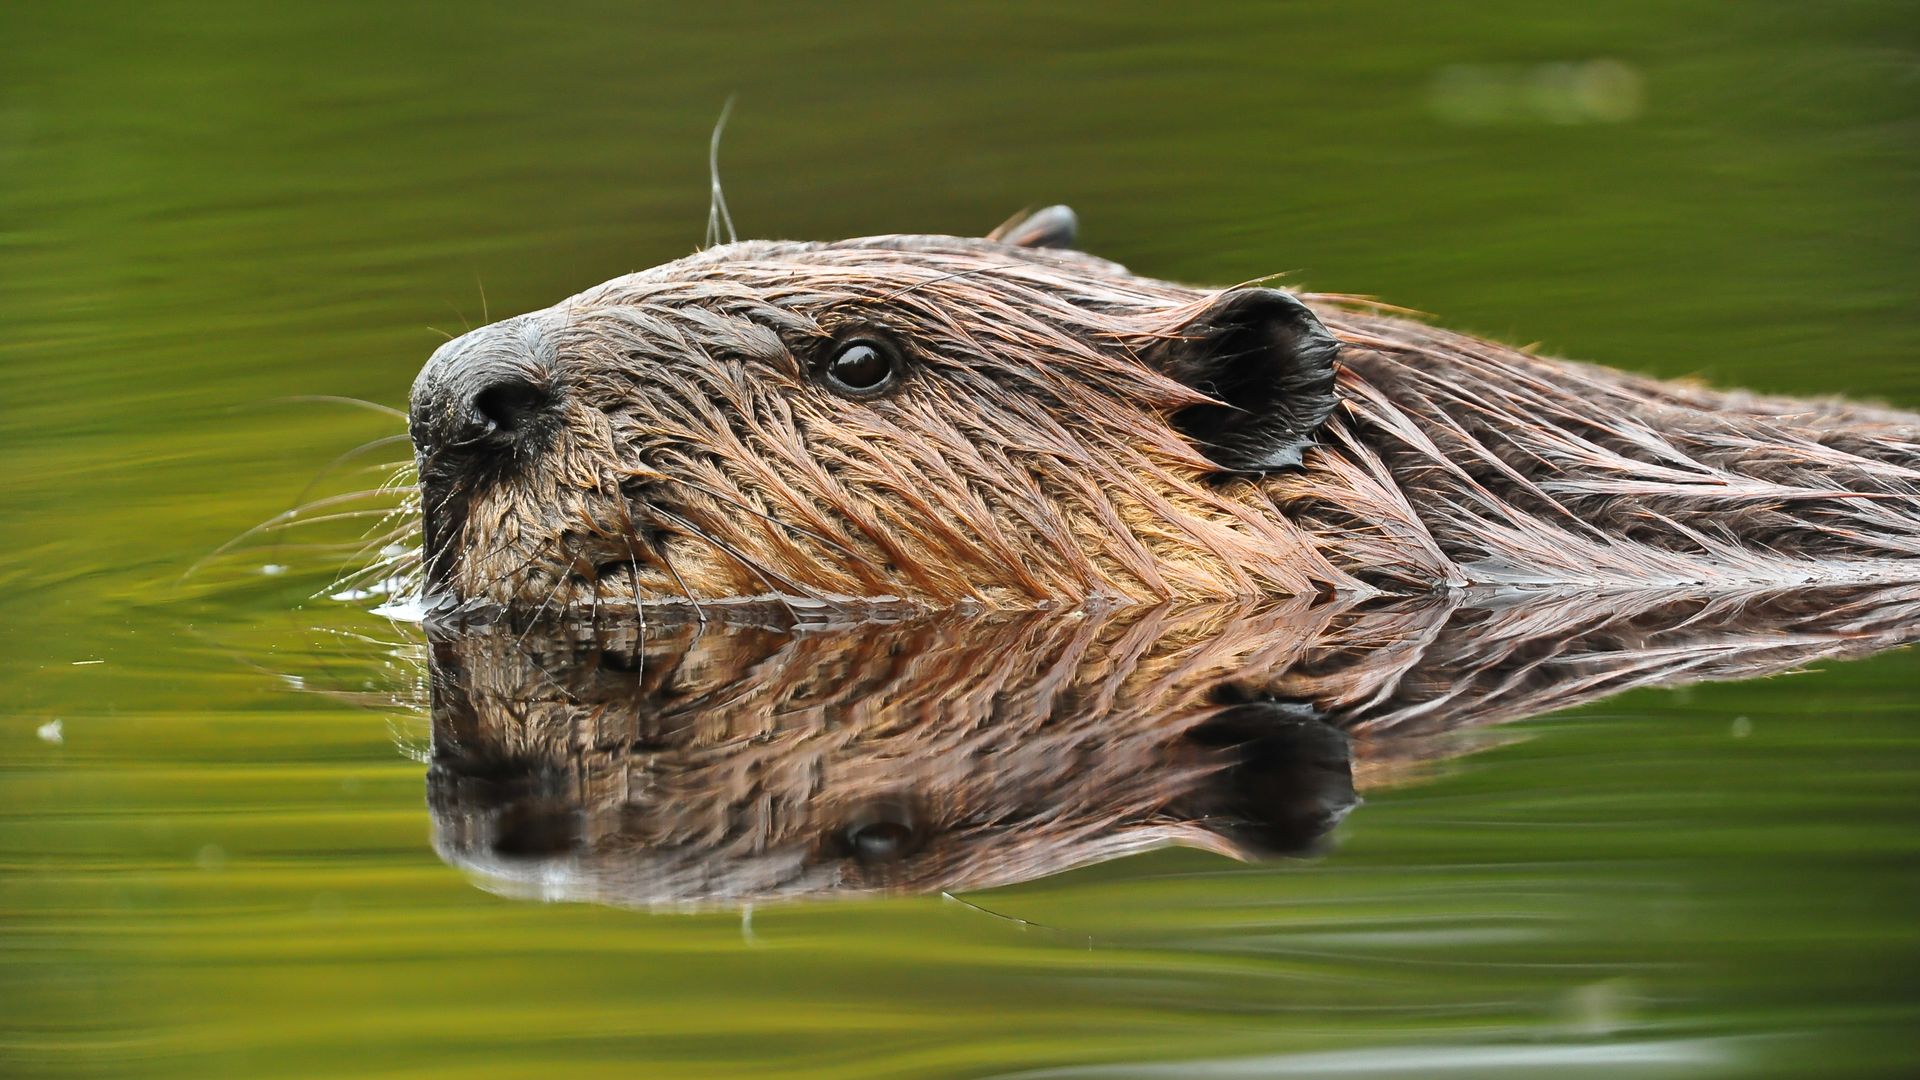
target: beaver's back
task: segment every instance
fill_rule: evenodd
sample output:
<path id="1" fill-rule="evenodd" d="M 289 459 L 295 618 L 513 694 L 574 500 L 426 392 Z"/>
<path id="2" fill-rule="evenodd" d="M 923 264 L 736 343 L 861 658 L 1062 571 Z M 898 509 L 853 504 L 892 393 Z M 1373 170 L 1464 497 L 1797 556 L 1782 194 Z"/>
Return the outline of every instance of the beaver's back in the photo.
<path id="1" fill-rule="evenodd" d="M 1343 341 L 1342 410 L 1323 432 L 1324 457 L 1304 477 L 1274 477 L 1269 489 L 1323 541 L 1334 561 L 1360 578 L 1391 589 L 1428 588 L 1434 583 L 1677 584 L 1912 579 L 1920 569 L 1920 416 L 1858 404 L 1729 393 L 1532 355 L 1498 344 L 1387 316 L 1327 310 L 1328 322 Z"/>

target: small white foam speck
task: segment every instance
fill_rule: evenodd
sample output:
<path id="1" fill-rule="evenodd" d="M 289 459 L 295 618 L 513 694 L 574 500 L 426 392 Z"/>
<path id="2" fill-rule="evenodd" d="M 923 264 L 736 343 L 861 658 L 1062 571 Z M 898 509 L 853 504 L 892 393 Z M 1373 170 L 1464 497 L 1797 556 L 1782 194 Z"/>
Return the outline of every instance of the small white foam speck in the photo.
<path id="1" fill-rule="evenodd" d="M 55 719 L 39 726 L 36 730 L 37 737 L 42 741 L 51 745 L 61 745 L 64 741 L 63 725 L 61 720 Z"/>
<path id="2" fill-rule="evenodd" d="M 278 576 L 287 572 L 288 567 L 281 564 L 274 564 L 270 563 L 260 567 L 260 573 L 266 576 Z"/>
<path id="3" fill-rule="evenodd" d="M 373 614 L 398 621 L 417 623 L 425 621 L 426 607 L 415 597 L 401 597 L 386 602 L 373 609 Z"/>

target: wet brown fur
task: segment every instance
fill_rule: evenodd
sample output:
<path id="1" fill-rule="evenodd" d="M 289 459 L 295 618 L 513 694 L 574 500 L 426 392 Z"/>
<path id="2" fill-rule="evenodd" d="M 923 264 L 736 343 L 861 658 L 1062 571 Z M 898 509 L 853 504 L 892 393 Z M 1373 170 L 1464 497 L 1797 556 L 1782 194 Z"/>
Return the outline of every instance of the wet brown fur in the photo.
<path id="1" fill-rule="evenodd" d="M 1551 359 L 1385 314 L 1337 296 L 1303 295 L 1340 342 L 1339 405 L 1298 468 L 1228 478 L 1168 420 L 1208 398 L 1155 363 L 1220 294 L 1136 276 L 1092 256 L 975 239 L 891 236 L 823 244 L 746 241 L 596 286 L 560 305 L 478 330 L 442 348 L 427 372 L 484 357 L 514 365 L 554 396 L 554 415 L 535 440 L 483 468 L 457 467 L 430 446 L 421 453 L 429 578 L 452 597 L 528 610 L 581 610 L 678 597 L 703 601 L 772 594 L 837 602 L 891 597 L 933 608 L 1373 592 L 1414 593 L 1467 584 L 1535 584 L 1589 588 L 1915 580 L 1920 569 L 1920 416 L 1860 406 L 1722 393 Z M 810 365 L 851 327 L 901 341 L 913 368 L 895 394 L 852 401 L 822 388 Z"/>

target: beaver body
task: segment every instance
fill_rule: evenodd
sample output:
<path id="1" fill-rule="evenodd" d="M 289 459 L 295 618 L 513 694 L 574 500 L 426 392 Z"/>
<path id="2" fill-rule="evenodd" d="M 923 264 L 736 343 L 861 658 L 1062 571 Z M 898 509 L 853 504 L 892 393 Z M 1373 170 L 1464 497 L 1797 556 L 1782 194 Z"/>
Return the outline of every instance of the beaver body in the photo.
<path id="1" fill-rule="evenodd" d="M 1418 592 L 1470 585 L 1739 587 L 1920 580 L 1920 415 L 1862 406 L 1718 392 L 1552 359 L 1407 320 L 1349 298 L 1258 288 L 1203 290 L 1137 276 L 1113 263 L 1058 247 L 1072 218 L 1057 207 L 981 238 L 890 236 L 826 243 L 744 241 L 599 285 L 554 307 L 478 329 L 440 348 L 415 382 L 410 421 L 420 473 L 428 591 L 453 601 L 547 610 L 752 597 L 1012 608 L 1108 601 Z"/>

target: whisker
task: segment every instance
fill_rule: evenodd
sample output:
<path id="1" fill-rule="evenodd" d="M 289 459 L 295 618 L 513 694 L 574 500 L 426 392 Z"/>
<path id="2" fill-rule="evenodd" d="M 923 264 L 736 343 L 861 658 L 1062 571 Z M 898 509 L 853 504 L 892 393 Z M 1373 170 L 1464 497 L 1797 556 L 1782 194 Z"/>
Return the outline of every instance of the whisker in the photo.
<path id="1" fill-rule="evenodd" d="M 384 578 L 388 579 L 400 576 L 410 565 L 417 564 L 418 552 L 410 551 L 372 563 L 341 577 L 337 578 L 317 595 L 333 595 L 341 592 L 361 589 Z"/>
<path id="2" fill-rule="evenodd" d="M 374 402 L 343 395 L 295 395 L 269 399 L 266 404 L 343 404 L 369 410 L 404 421 L 408 417 L 404 411 Z"/>
<path id="3" fill-rule="evenodd" d="M 319 499 L 281 513 L 244 531 L 198 559 L 181 574 L 177 581 L 182 583 L 203 568 L 208 563 L 230 552 L 252 537 L 284 527 L 291 523 L 305 523 L 309 519 L 295 520 L 309 511 L 385 493 L 375 489 Z"/>
<path id="4" fill-rule="evenodd" d="M 706 533 L 686 519 L 664 509 L 654 508 L 654 512 L 676 523 L 693 535 L 736 560 L 757 577 L 767 586 L 771 595 L 782 604 L 797 621 L 800 617 L 798 611 L 793 608 L 786 595 L 781 591 L 780 585 L 793 589 L 796 595 L 807 596 L 809 591 L 794 582 L 768 570 L 764 566 L 728 544 Z M 780 579 L 780 584 L 776 585 L 775 579 Z"/>
<path id="5" fill-rule="evenodd" d="M 536 552 L 517 564 L 479 584 L 473 591 L 476 594 L 484 593 L 514 575 L 519 573 L 532 565 L 542 557 L 540 553 Z"/>
<path id="6" fill-rule="evenodd" d="M 341 511 L 333 513 L 268 523 L 262 530 L 268 532 L 283 532 L 293 529 L 323 523 L 372 517 L 378 519 L 390 518 L 395 512 L 390 509 L 369 508 L 369 509 Z"/>
<path id="7" fill-rule="evenodd" d="M 592 600 L 589 617 L 589 627 L 597 631 L 601 596 L 601 577 L 597 572 L 592 584 Z"/>
<path id="8" fill-rule="evenodd" d="M 356 549 L 349 561 L 355 563 L 361 562 L 371 557 L 373 553 L 416 535 L 412 520 L 399 522 L 392 528 L 383 533 L 369 536 Z M 404 550 L 417 556 L 420 550 L 417 544 Z M 402 553 L 395 553 L 395 555 L 383 557 L 388 561 Z"/>
<path id="9" fill-rule="evenodd" d="M 640 600 L 639 575 L 637 557 L 630 539 L 628 545 L 631 573 L 631 587 L 634 599 L 637 624 L 636 692 L 644 690 L 644 675 L 646 651 L 646 628 L 645 609 Z"/>
<path id="10" fill-rule="evenodd" d="M 405 432 L 397 434 L 384 436 L 371 440 L 341 454 L 328 463 L 301 491 L 294 501 L 297 504 L 304 500 L 311 491 L 336 468 L 348 461 L 368 451 L 397 443 L 409 441 L 409 437 Z M 411 464 L 409 462 L 392 464 Z"/>
<path id="11" fill-rule="evenodd" d="M 704 608 L 693 594 L 668 556 L 664 548 L 660 550 L 661 561 L 675 581 L 688 601 L 693 606 L 698 622 L 704 624 L 707 618 Z"/>
<path id="12" fill-rule="evenodd" d="M 527 628 L 520 635 L 516 643 L 523 648 L 530 633 L 539 626 L 540 619 L 553 599 L 558 595 L 562 582 L 561 578 L 556 575 L 554 582 L 542 604 L 536 609 L 528 624 Z"/>

